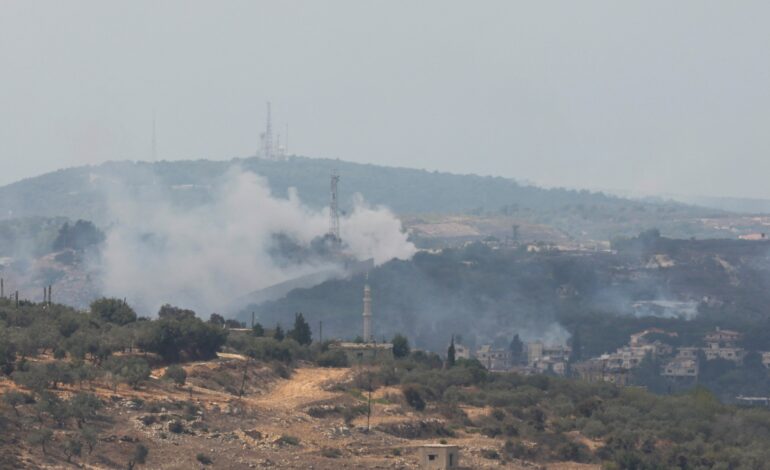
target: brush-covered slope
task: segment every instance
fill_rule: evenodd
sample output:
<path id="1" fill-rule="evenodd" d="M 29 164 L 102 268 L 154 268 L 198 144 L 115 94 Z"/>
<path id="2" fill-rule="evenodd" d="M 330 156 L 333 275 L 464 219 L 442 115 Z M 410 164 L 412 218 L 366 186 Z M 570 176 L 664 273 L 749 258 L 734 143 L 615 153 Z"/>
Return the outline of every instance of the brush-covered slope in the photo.
<path id="1" fill-rule="evenodd" d="M 327 204 L 329 191 L 329 173 L 335 169 L 342 177 L 339 188 L 341 201 L 348 202 L 354 193 L 361 193 L 369 203 L 386 205 L 398 213 L 459 213 L 471 211 L 513 211 L 526 210 L 545 211 L 578 205 L 602 207 L 629 205 L 629 200 L 597 193 L 560 189 L 545 189 L 520 184 L 510 178 L 463 175 L 346 162 L 338 160 L 292 157 L 284 161 L 271 161 L 255 158 L 214 161 L 203 160 L 148 163 L 144 162 L 111 162 L 96 166 L 84 166 L 60 170 L 0 187 L 0 217 L 43 216 L 62 216 L 100 221 L 109 220 L 103 189 L 120 184 L 139 192 L 155 186 L 171 189 L 176 193 L 180 203 L 195 204 L 206 198 L 213 182 L 235 165 L 266 177 L 275 195 L 285 195 L 290 187 L 297 188 L 301 199 L 308 205 L 317 207 Z M 634 204 L 652 207 L 662 204 Z"/>

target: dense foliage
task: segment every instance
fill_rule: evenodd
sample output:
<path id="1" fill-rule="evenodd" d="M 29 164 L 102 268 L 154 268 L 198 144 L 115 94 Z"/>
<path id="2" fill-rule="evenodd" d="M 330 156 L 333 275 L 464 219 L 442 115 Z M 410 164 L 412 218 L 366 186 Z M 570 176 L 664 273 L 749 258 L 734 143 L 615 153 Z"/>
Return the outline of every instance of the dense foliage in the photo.
<path id="1" fill-rule="evenodd" d="M 594 384 L 542 375 L 524 376 L 512 373 L 488 373 L 478 362 L 459 359 L 455 367 L 445 368 L 429 357 L 413 354 L 408 358 L 383 365 L 375 375 L 376 386 L 402 383 L 405 402 L 414 409 L 440 413 L 452 424 L 451 428 L 502 438 L 504 445 L 494 452 L 502 459 L 551 460 L 566 460 L 601 463 L 608 469 L 650 470 L 667 468 L 688 469 L 762 469 L 770 456 L 766 443 L 770 437 L 770 411 L 763 408 L 744 409 L 721 404 L 713 394 L 701 387 L 673 396 L 657 396 L 637 388 L 621 388 L 608 384 Z M 492 408 L 490 413 L 470 420 L 459 405 Z M 591 439 L 594 450 L 585 444 L 583 438 Z"/>

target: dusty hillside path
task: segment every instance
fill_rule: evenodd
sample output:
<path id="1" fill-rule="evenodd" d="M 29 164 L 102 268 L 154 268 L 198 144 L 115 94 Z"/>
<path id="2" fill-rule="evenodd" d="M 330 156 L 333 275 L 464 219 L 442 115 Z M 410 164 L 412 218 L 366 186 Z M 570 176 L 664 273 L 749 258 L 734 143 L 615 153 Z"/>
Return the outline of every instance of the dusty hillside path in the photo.
<path id="1" fill-rule="evenodd" d="M 289 379 L 280 383 L 266 394 L 262 396 L 249 399 L 249 403 L 262 407 L 287 411 L 299 409 L 311 403 L 336 397 L 338 393 L 330 392 L 323 389 L 326 385 L 343 380 L 346 375 L 350 373 L 350 369 L 338 368 L 305 367 L 296 369 Z"/>

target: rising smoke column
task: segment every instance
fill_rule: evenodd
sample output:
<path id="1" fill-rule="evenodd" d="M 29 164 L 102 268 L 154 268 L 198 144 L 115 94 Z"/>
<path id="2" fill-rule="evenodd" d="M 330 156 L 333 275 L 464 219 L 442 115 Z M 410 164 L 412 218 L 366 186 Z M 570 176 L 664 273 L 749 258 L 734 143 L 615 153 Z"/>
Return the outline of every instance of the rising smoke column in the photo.
<path id="1" fill-rule="evenodd" d="M 309 262 L 287 267 L 279 267 L 269 254 L 273 234 L 282 233 L 305 245 L 325 233 L 328 226 L 328 210 L 316 211 L 304 206 L 295 190 L 290 190 L 287 198 L 273 197 L 266 181 L 256 174 L 233 168 L 212 188 L 212 201 L 190 208 L 183 208 L 172 202 L 171 193 L 153 189 L 138 195 L 130 189 L 113 185 L 108 192 L 109 208 L 116 222 L 109 228 L 101 259 L 104 295 L 125 297 L 145 315 L 153 315 L 164 302 L 196 309 L 201 315 L 224 308 L 234 297 L 299 276 L 332 267 Z M 351 254 L 359 259 L 373 258 L 377 264 L 394 258 L 409 259 L 416 250 L 402 230 L 400 221 L 387 209 L 368 206 L 357 196 L 352 212 L 341 221 L 342 236 Z"/>

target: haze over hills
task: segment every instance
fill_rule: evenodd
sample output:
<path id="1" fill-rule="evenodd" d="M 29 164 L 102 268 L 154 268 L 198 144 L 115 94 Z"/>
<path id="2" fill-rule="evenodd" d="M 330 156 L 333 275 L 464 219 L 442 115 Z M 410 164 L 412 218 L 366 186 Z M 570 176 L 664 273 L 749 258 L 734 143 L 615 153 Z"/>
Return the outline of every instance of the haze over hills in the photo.
<path id="1" fill-rule="evenodd" d="M 551 225 L 572 237 L 606 239 L 619 235 L 633 235 L 656 224 L 664 233 L 674 236 L 719 236 L 705 230 L 698 221 L 694 226 L 689 222 L 706 217 L 721 217 L 727 215 L 721 211 L 667 201 L 644 202 L 584 190 L 544 189 L 500 177 L 455 174 L 354 163 L 330 159 L 291 157 L 283 161 L 249 158 L 226 161 L 115 162 L 64 169 L 0 187 L 0 219 L 39 216 L 91 220 L 103 227 L 116 221 L 109 205 L 109 196 L 119 187 L 122 196 L 143 197 L 160 192 L 180 207 L 195 207 L 212 200 L 212 193 L 229 169 L 235 166 L 258 174 L 266 179 L 273 196 L 286 198 L 290 188 L 295 188 L 302 203 L 310 208 L 321 208 L 329 203 L 329 174 L 335 169 L 341 176 L 340 197 L 342 210 L 351 210 L 356 192 L 369 204 L 386 206 L 399 215 L 454 214 L 478 215 L 505 215 L 540 224 Z"/>
<path id="2" fill-rule="evenodd" d="M 459 213 L 480 208 L 489 211 L 514 202 L 533 209 L 552 209 L 568 204 L 624 204 L 624 199 L 586 191 L 558 189 L 549 190 L 522 184 L 508 178 L 471 175 L 462 175 L 413 169 L 354 163 L 331 159 L 292 157 L 282 161 L 252 158 L 223 161 L 195 160 L 167 162 L 108 162 L 100 165 L 69 168 L 23 180 L 0 188 L 0 213 L 4 218 L 37 215 L 66 215 L 73 218 L 91 218 L 101 222 L 109 219 L 99 195 L 98 190 L 116 180 L 140 190 L 150 186 L 164 186 L 180 193 L 179 201 L 194 204 L 197 198 L 206 198 L 213 181 L 234 165 L 266 177 L 274 194 L 285 198 L 289 187 L 295 187 L 307 205 L 318 207 L 328 203 L 328 178 L 331 170 L 337 170 L 345 179 L 339 190 L 342 201 L 348 200 L 353 193 L 361 193 L 369 203 L 386 205 L 398 213 Z"/>

